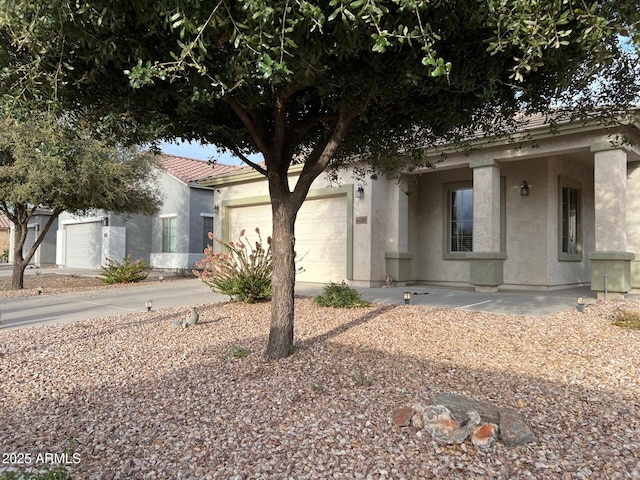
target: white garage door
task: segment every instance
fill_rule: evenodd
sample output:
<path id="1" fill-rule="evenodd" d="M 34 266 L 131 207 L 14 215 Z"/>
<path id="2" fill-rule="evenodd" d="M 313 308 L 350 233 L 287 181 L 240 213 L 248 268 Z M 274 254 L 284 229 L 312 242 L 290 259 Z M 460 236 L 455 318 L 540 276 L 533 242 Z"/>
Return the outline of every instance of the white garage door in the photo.
<path id="1" fill-rule="evenodd" d="M 347 278 L 347 219 L 346 196 L 306 200 L 298 213 L 295 227 L 296 243 L 296 250 L 299 260 L 297 264 L 305 269 L 295 277 L 298 281 L 326 283 L 331 281 L 338 282 Z M 240 231 L 244 228 L 249 239 L 253 241 L 257 237 L 253 230 L 259 226 L 264 242 L 271 233 L 271 205 L 260 205 L 258 206 L 238 207 L 230 209 L 230 240 L 236 241 Z"/>
<path id="2" fill-rule="evenodd" d="M 101 222 L 92 222 L 88 223 L 71 224 L 66 226 L 66 259 L 65 266 L 69 268 L 100 268 L 102 253 L 102 226 Z"/>

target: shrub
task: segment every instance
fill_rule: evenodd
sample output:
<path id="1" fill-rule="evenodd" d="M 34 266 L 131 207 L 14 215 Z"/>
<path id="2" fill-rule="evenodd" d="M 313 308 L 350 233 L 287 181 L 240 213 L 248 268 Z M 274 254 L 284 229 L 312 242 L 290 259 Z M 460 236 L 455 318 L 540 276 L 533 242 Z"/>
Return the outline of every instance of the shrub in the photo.
<path id="1" fill-rule="evenodd" d="M 205 258 L 196 265 L 201 271 L 196 270 L 192 272 L 214 291 L 229 295 L 233 299 L 242 301 L 246 303 L 252 303 L 270 298 L 272 290 L 271 285 L 272 264 L 271 243 L 271 237 L 267 237 L 267 249 L 264 248 L 260 232 L 257 227 L 255 231 L 259 240 L 252 244 L 245 235 L 244 228 L 240 233 L 238 243 L 216 240 L 223 248 L 223 253 L 213 253 L 212 246 L 205 249 Z M 213 235 L 209 232 L 209 237 L 213 240 Z"/>
<path id="2" fill-rule="evenodd" d="M 356 386 L 368 387 L 372 386 L 374 382 L 374 378 L 368 376 L 361 370 L 356 370 L 352 375 L 352 379 Z"/>
<path id="3" fill-rule="evenodd" d="M 332 282 L 325 286 L 322 294 L 315 297 L 314 302 L 319 305 L 324 307 L 343 308 L 356 308 L 370 305 L 369 302 L 363 301 L 359 292 L 349 286 L 344 281 L 339 284 Z"/>
<path id="4" fill-rule="evenodd" d="M 613 324 L 617 326 L 634 329 L 640 329 L 640 313 L 621 308 L 617 308 L 613 313 Z"/>
<path id="5" fill-rule="evenodd" d="M 131 253 L 122 262 L 118 262 L 107 258 L 107 265 L 101 267 L 102 271 L 100 280 L 105 284 L 128 283 L 134 283 L 139 282 L 147 278 L 152 268 L 152 267 L 141 259 L 131 261 Z"/>

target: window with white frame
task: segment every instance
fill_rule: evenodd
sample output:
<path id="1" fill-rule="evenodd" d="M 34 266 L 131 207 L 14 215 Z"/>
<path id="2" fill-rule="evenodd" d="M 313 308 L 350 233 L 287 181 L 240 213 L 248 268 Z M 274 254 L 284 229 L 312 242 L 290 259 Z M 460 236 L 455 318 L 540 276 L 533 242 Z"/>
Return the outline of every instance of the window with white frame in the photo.
<path id="1" fill-rule="evenodd" d="M 559 216 L 560 225 L 559 228 L 559 260 L 581 260 L 581 234 L 580 201 L 580 187 L 561 178 L 559 188 L 560 197 L 559 202 L 560 209 Z"/>
<path id="2" fill-rule="evenodd" d="M 167 217 L 162 219 L 162 253 L 176 253 L 176 217 Z"/>
<path id="3" fill-rule="evenodd" d="M 450 186 L 447 191 L 448 223 L 447 238 L 448 244 L 447 249 L 447 253 L 452 254 L 471 252 L 473 251 L 473 189 L 470 183 L 462 185 Z"/>

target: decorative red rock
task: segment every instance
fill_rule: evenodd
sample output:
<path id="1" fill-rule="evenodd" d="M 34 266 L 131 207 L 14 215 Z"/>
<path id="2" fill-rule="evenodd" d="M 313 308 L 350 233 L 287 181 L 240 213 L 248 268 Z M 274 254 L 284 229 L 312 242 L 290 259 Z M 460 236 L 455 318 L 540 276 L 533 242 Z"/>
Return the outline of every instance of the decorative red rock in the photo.
<path id="1" fill-rule="evenodd" d="M 397 427 L 405 427 L 409 426 L 411 419 L 415 413 L 413 409 L 409 407 L 405 407 L 397 410 L 393 412 L 392 416 L 392 420 L 393 424 Z"/>
<path id="2" fill-rule="evenodd" d="M 478 448 L 484 450 L 488 450 L 492 448 L 495 443 L 497 439 L 498 429 L 498 425 L 491 423 L 483 423 L 477 428 L 476 428 L 471 437 L 472 444 Z"/>

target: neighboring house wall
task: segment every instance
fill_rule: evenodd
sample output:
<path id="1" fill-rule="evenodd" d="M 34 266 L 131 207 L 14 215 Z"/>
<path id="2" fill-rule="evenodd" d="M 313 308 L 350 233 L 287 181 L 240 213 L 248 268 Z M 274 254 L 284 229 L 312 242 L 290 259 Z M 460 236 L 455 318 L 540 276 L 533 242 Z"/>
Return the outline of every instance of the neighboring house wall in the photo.
<path id="1" fill-rule="evenodd" d="M 55 265 L 56 259 L 56 231 L 59 219 L 56 219 L 51 226 L 31 260 L 29 263 L 38 267 L 44 266 Z M 35 215 L 29 220 L 28 227 L 27 238 L 23 248 L 23 256 L 27 253 L 34 243 L 41 230 L 46 224 L 50 217 L 47 213 L 40 215 Z M 11 227 L 9 235 L 9 263 L 13 263 L 14 235 L 15 227 Z"/>
<path id="2" fill-rule="evenodd" d="M 10 233 L 11 229 L 9 228 L 4 228 L 0 229 L 0 255 L 4 253 L 5 251 L 9 252 L 10 240 Z"/>
<path id="3" fill-rule="evenodd" d="M 153 268 L 164 269 L 191 268 L 204 257 L 204 250 L 203 243 L 205 223 L 203 217 L 211 218 L 213 214 L 214 193 L 212 189 L 189 185 L 168 174 L 164 173 L 160 175 L 158 186 L 165 196 L 164 203 L 157 217 L 152 218 L 152 252 L 150 258 Z M 167 251 L 166 224 L 171 219 L 175 219 L 175 238 L 173 242 L 173 252 Z M 163 234 L 165 238 L 165 244 L 163 249 Z"/>
<path id="4" fill-rule="evenodd" d="M 140 258 L 148 262 L 150 258 L 151 228 L 151 219 L 143 215 L 121 216 L 108 212 L 96 211 L 89 215 L 83 216 L 76 216 L 63 212 L 60 217 L 57 235 L 57 243 L 56 264 L 62 267 L 85 268 L 97 268 L 106 265 L 108 259 L 119 262 L 129 255 L 135 260 Z"/>

